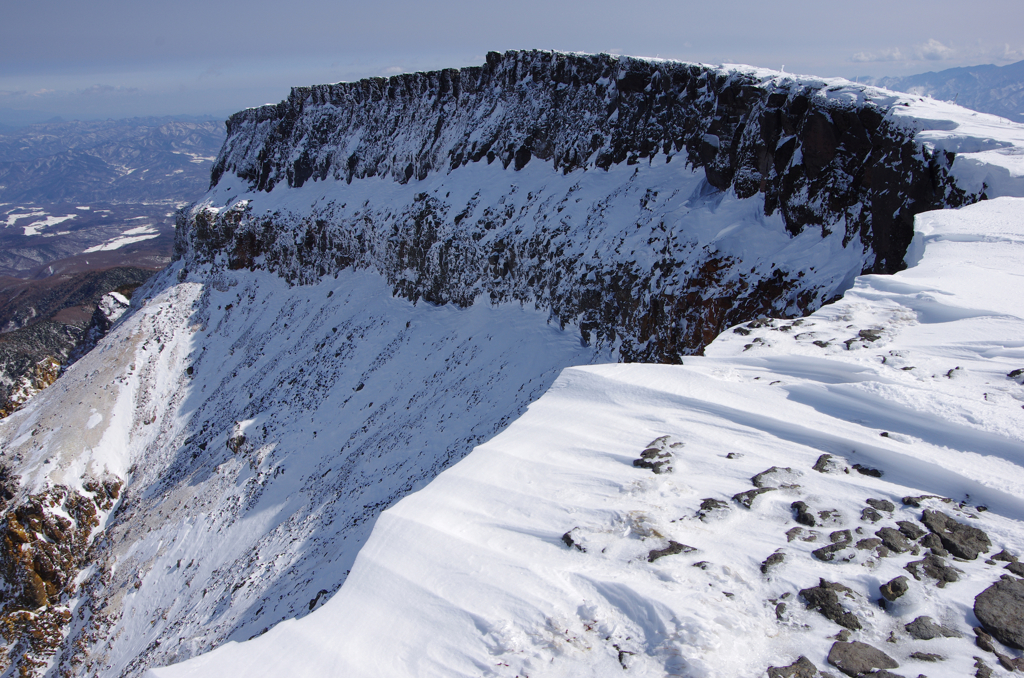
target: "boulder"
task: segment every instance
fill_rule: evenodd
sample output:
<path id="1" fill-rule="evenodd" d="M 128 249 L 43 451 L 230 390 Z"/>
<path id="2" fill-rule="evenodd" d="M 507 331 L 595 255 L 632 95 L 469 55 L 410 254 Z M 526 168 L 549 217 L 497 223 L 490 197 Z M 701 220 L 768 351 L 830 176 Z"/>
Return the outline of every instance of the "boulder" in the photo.
<path id="1" fill-rule="evenodd" d="M 891 603 L 906 593 L 909 589 L 909 580 L 904 576 L 899 576 L 880 586 L 880 591 L 883 597 Z"/>
<path id="2" fill-rule="evenodd" d="M 975 597 L 974 613 L 986 631 L 1002 643 L 1012 648 L 1024 650 L 1024 580 L 1008 577 L 999 580 Z"/>
<path id="3" fill-rule="evenodd" d="M 845 674 L 854 678 L 870 672 L 875 669 L 883 669 L 898 668 L 899 664 L 892 658 L 883 652 L 865 643 L 857 641 L 846 643 L 836 641 L 830 650 L 827 659 L 828 663 L 836 667 Z"/>
<path id="4" fill-rule="evenodd" d="M 961 523 L 941 512 L 928 509 L 923 512 L 922 521 L 929 530 L 939 536 L 945 548 L 955 556 L 971 560 L 976 559 L 980 553 L 987 553 L 991 547 L 991 543 L 986 533 L 981 529 Z"/>
<path id="5" fill-rule="evenodd" d="M 800 656 L 798 659 L 788 666 L 780 667 L 769 667 L 767 671 L 769 678 L 816 678 L 820 675 L 816 666 L 804 656 Z"/>
<path id="6" fill-rule="evenodd" d="M 858 617 L 841 606 L 839 600 L 839 593 L 852 596 L 852 590 L 841 584 L 820 579 L 817 586 L 799 591 L 799 595 L 807 603 L 807 607 L 814 609 L 830 620 L 850 630 L 860 630 L 862 626 Z"/>
<path id="7" fill-rule="evenodd" d="M 905 630 L 914 638 L 920 640 L 930 640 L 939 637 L 956 638 L 963 637 L 959 631 L 934 623 L 931 617 L 925 616 L 920 616 L 904 626 Z"/>

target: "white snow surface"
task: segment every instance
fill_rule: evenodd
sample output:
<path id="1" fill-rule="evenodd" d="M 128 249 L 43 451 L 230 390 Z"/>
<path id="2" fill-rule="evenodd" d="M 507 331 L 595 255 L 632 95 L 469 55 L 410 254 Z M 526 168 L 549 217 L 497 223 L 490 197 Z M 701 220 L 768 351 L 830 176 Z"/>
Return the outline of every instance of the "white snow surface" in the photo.
<path id="1" fill-rule="evenodd" d="M 757 675 L 804 655 L 821 669 L 839 627 L 799 602 L 798 592 L 823 578 L 850 586 L 855 595 L 842 603 L 865 623 L 852 637 L 886 651 L 898 662 L 900 675 L 973 676 L 973 597 L 1001 576 L 1003 563 L 951 560 L 961 579 L 939 589 L 930 578 L 910 579 L 910 592 L 886 609 L 877 605 L 879 585 L 907 572 L 903 565 L 922 556 L 846 548 L 828 563 L 811 557 L 834 530 L 853 529 L 855 542 L 898 520 L 920 520 L 921 509 L 901 504 L 906 495 L 936 494 L 923 504 L 987 531 L 996 552 L 1024 553 L 1024 378 L 1006 376 L 1024 366 L 1024 199 L 1002 198 L 964 208 L 919 215 L 910 268 L 893 276 L 862 276 L 840 301 L 802 320 L 761 322 L 720 336 L 702 356 L 679 366 L 610 364 L 565 369 L 547 392 L 502 433 L 382 514 L 343 588 L 324 605 L 303 619 L 285 621 L 254 640 L 226 645 L 178 666 L 150 670 L 158 678 L 209 676 L 720 676 Z M 752 488 L 751 477 L 773 466 L 788 468 L 780 487 L 743 508 L 731 497 Z M 965 637 L 928 641 L 910 639 L 902 626 L 922 614 L 959 630 Z M 649 444 L 670 452 L 673 471 L 658 475 L 631 464 Z M 835 509 L 823 527 L 800 528 L 789 505 L 798 499 L 816 510 Z M 860 517 L 867 498 L 891 500 L 896 509 L 874 525 Z M 847 472 L 819 473 L 811 468 L 822 453 L 834 454 Z M 648 562 L 650 551 L 665 548 L 670 539 L 696 549 Z M 700 504 L 708 497 L 725 501 L 729 508 L 699 517 Z M 939 652 L 947 661 L 931 664 L 910 657 L 911 652 Z M 775 551 L 785 554 L 783 563 L 762 574 L 761 563 Z M 851 464 L 882 470 L 881 478 L 850 471 Z M 566 532 L 585 552 L 563 543 Z"/>

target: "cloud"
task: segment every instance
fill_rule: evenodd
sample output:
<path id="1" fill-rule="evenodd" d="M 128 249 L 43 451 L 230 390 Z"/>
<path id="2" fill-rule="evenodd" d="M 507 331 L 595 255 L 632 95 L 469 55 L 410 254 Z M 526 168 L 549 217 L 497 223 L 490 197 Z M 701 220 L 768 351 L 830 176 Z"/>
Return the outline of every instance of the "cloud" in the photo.
<path id="1" fill-rule="evenodd" d="M 906 60 L 899 48 L 883 49 L 877 52 L 859 52 L 850 57 L 850 61 L 860 63 L 887 62 L 902 61 Z"/>
<path id="2" fill-rule="evenodd" d="M 102 84 L 95 84 L 89 87 L 81 89 L 75 91 L 74 94 L 89 96 L 97 95 L 120 94 L 131 94 L 141 91 L 136 87 L 130 87 L 114 86 Z"/>
<path id="3" fill-rule="evenodd" d="M 930 39 L 925 43 L 919 45 L 914 48 L 914 53 L 919 60 L 945 60 L 953 58 L 956 54 L 956 50 L 946 46 L 934 39 Z"/>

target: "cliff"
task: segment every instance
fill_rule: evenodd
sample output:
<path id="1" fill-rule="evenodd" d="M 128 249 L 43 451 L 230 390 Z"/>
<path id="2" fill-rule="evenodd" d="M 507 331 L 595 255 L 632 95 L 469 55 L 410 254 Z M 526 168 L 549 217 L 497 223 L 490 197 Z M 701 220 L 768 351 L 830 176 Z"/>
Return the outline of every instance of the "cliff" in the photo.
<path id="1" fill-rule="evenodd" d="M 850 275 L 900 271 L 917 212 L 976 201 L 982 191 L 958 185 L 949 174 L 957 154 L 923 146 L 896 109 L 909 105 L 887 92 L 841 82 L 789 77 L 773 72 L 615 57 L 536 52 L 490 53 L 484 66 L 295 89 L 281 104 L 245 110 L 228 119 L 228 137 L 213 170 L 213 187 L 275 194 L 275 189 L 382 180 L 415 187 L 433 177 L 456 177 L 474 164 L 497 164 L 512 173 L 540 163 L 571 186 L 582 176 L 619 167 L 642 167 L 650 173 L 638 181 L 652 183 L 668 164 L 681 165 L 707 182 L 685 200 L 718 194 L 753 202 L 765 219 L 778 222 L 791 239 L 807 232 L 849 251 L 851 272 L 809 277 L 790 262 L 743 262 L 717 243 L 697 253 L 667 208 L 664 194 L 640 196 L 642 211 L 629 217 L 638 228 L 655 225 L 649 248 L 658 253 L 642 262 L 621 251 L 586 260 L 579 253 L 613 235 L 607 230 L 595 238 L 592 214 L 585 230 L 560 215 L 563 203 L 545 214 L 533 208 L 530 221 L 472 200 L 462 204 L 417 191 L 400 207 L 375 208 L 372 199 L 360 211 L 323 203 L 292 214 L 250 212 L 240 204 L 216 217 L 195 209 L 178 228 L 177 255 L 208 262 L 219 252 L 228 252 L 230 268 L 263 266 L 299 283 L 348 266 L 377 268 L 402 298 L 466 306 L 483 293 L 494 303 L 528 299 L 601 342 L 618 339 L 623 360 L 675 362 L 681 354 L 697 353 L 725 327 L 766 314 L 805 315 L 841 292 Z"/>

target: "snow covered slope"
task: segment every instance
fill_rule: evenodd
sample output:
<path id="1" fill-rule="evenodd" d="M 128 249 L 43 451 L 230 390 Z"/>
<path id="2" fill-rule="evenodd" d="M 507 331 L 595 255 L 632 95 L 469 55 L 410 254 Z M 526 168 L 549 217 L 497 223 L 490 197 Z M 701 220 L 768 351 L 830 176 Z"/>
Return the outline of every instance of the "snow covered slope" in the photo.
<path id="1" fill-rule="evenodd" d="M 287 102 L 234 115 L 212 189 L 178 221 L 175 262 L 133 296 L 133 307 L 99 346 L 26 408 L 1 424 L 0 625 L 6 671 L 39 675 L 136 676 L 313 613 L 339 590 L 379 514 L 502 431 L 569 366 L 642 360 L 676 363 L 702 351 L 729 326 L 763 316 L 803 316 L 852 286 L 858 273 L 899 270 L 913 237 L 912 216 L 928 209 L 1024 192 L 1024 131 L 1006 121 L 842 81 L 797 78 L 743 67 L 729 69 L 637 59 L 530 52 L 493 55 L 485 67 L 295 90 Z M 623 432 L 606 431 L 615 445 L 644 445 Z"/>
<path id="2" fill-rule="evenodd" d="M 974 597 L 1007 573 L 996 553 L 1024 554 L 1024 286 L 1024 200 L 1008 198 L 918 217 L 915 266 L 894 276 L 862 276 L 841 301 L 795 323 L 765 319 L 722 335 L 701 358 L 687 358 L 683 366 L 607 365 L 567 369 L 521 419 L 428 485 L 383 513 L 344 587 L 327 604 L 302 620 L 284 622 L 256 640 L 227 646 L 179 666 L 151 671 L 160 678 L 230 675 L 265 676 L 755 676 L 804 656 L 820 668 L 853 640 L 873 645 L 899 665 L 874 664 L 906 675 L 973 676 L 977 657 L 997 663 L 974 645 Z M 932 510 L 984 531 L 988 542 L 970 559 L 919 523 Z M 850 588 L 840 596 L 845 628 L 806 605 L 821 578 Z M 905 575 L 908 591 L 882 606 L 879 586 Z M 954 638 L 924 640 L 926 623 L 908 624 L 926 615 Z M 1008 662 L 1021 653 L 995 644 Z M 641 457 L 672 467 L 643 468 Z"/>

